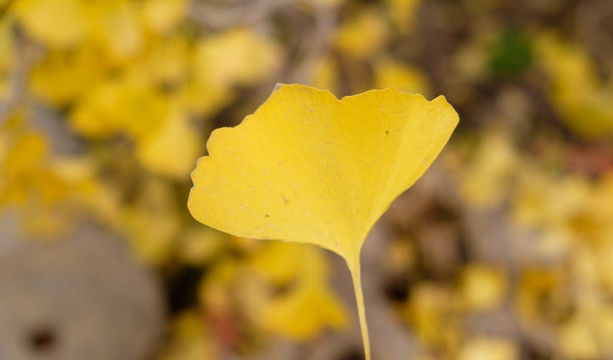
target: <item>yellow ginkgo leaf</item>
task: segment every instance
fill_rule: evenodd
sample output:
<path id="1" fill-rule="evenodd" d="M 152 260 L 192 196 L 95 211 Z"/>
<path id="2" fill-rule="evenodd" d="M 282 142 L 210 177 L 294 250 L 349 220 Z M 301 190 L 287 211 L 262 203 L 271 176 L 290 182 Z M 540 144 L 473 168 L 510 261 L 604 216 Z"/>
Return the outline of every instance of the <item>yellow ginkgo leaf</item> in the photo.
<path id="1" fill-rule="evenodd" d="M 219 129 L 213 132 L 207 144 L 209 156 L 202 158 L 192 176 L 194 184 L 188 203 L 192 215 L 201 222 L 212 227 L 238 236 L 262 239 L 272 239 L 315 244 L 333 251 L 344 258 L 352 272 L 367 357 L 370 358 L 360 282 L 359 258 L 361 246 L 371 228 L 394 199 L 409 187 L 423 174 L 446 143 L 459 120 L 456 113 L 442 96 L 428 103 L 421 95 L 404 94 L 392 89 L 371 91 L 339 100 L 330 93 L 301 85 L 281 85 L 259 109 L 236 127 Z"/>

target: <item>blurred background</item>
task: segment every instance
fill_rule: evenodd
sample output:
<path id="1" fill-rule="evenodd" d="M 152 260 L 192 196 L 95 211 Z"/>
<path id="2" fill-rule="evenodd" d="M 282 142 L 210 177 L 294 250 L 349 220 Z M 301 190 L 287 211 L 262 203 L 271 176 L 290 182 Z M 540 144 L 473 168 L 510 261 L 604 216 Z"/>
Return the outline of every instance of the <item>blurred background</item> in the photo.
<path id="1" fill-rule="evenodd" d="M 377 88 L 393 87 L 432 98 L 442 93 L 460 114 L 460 124 L 447 147 L 422 179 L 391 206 L 366 241 L 362 258 L 366 305 L 374 356 L 378 360 L 416 360 L 613 359 L 613 1 L 605 0 L 0 0 L 0 359 L 232 360 L 236 359 L 357 360 L 363 357 L 349 272 L 338 257 L 315 247 L 237 238 L 217 232 L 194 221 L 186 209 L 191 173 L 213 128 L 236 125 L 268 97 L 277 82 L 298 82 L 328 89 L 339 97 Z"/>

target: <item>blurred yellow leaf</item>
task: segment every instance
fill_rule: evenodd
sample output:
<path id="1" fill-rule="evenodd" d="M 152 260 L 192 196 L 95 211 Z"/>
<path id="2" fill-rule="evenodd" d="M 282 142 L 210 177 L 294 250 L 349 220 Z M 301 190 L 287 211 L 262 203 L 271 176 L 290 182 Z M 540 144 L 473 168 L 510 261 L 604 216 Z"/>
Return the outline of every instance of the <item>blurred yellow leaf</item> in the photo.
<path id="1" fill-rule="evenodd" d="M 304 265 L 302 258 L 303 254 L 309 249 L 297 244 L 278 242 L 273 242 L 257 252 L 250 260 L 251 267 L 256 274 L 270 282 L 280 285 L 287 285 L 299 274 Z M 314 269 L 318 269 L 318 266 L 314 266 Z"/>
<path id="2" fill-rule="evenodd" d="M 193 58 L 193 80 L 188 91 L 189 103 L 193 110 L 206 115 L 213 113 L 223 106 L 233 98 L 233 87 L 239 85 L 248 85 L 256 81 L 264 79 L 280 67 L 282 58 L 281 48 L 273 41 L 246 29 L 235 29 L 221 33 L 205 37 L 195 46 Z"/>
<path id="3" fill-rule="evenodd" d="M 177 316 L 173 321 L 170 327 L 170 341 L 163 351 L 160 360 L 184 360 L 207 359 L 215 359 L 215 346 L 212 342 L 209 330 L 206 326 L 203 314 L 196 310 L 189 310 Z"/>
<path id="4" fill-rule="evenodd" d="M 484 265 L 473 264 L 465 268 L 462 274 L 461 279 L 460 286 L 463 303 L 471 310 L 476 310 L 478 311 L 491 309 L 500 303 L 504 296 L 504 292 L 506 288 L 506 280 L 503 273 L 499 270 L 493 267 Z"/>
<path id="5" fill-rule="evenodd" d="M 143 15 L 148 26 L 157 33 L 162 34 L 170 30 L 173 26 L 177 24 L 185 14 L 188 4 L 186 0 L 149 0 L 144 2 L 143 10 Z"/>
<path id="6" fill-rule="evenodd" d="M 583 360 L 600 358 L 599 355 L 598 347 L 593 335 L 587 325 L 587 324 L 580 321 L 570 321 L 562 326 L 559 330 L 559 348 L 562 354 L 567 358 Z"/>
<path id="7" fill-rule="evenodd" d="M 347 318 L 344 308 L 338 299 L 325 285 L 328 271 L 324 255 L 319 249 L 298 244 L 279 242 L 274 242 L 255 253 L 250 262 L 255 274 L 286 289 L 282 294 L 274 295 L 264 303 L 264 309 L 258 317 L 263 327 L 278 334 L 301 340 L 308 339 L 320 333 L 321 329 L 325 327 L 331 327 L 337 329 L 345 327 L 347 323 Z"/>
<path id="8" fill-rule="evenodd" d="M 344 22 L 337 30 L 335 42 L 338 49 L 345 53 L 357 58 L 366 58 L 378 52 L 385 45 L 389 34 L 389 30 L 381 14 L 374 9 L 368 8 L 363 10 L 353 18 Z"/>
<path id="9" fill-rule="evenodd" d="M 389 14 L 393 21 L 395 26 L 396 26 L 401 34 L 405 34 L 409 33 L 413 30 L 418 9 L 421 4 L 422 0 L 385 0 L 389 9 Z"/>
<path id="10" fill-rule="evenodd" d="M 403 314 L 415 330 L 418 336 L 426 342 L 439 345 L 444 342 L 444 338 L 450 334 L 459 330 L 459 325 L 454 322 L 451 316 L 451 307 L 454 302 L 451 292 L 446 288 L 430 283 L 421 283 L 413 286 L 409 300 L 402 310 Z"/>
<path id="11" fill-rule="evenodd" d="M 557 312 L 560 312 L 562 304 L 560 303 L 564 298 L 561 293 L 563 284 L 563 280 L 560 271 L 545 269 L 525 269 L 520 279 L 519 288 L 516 294 L 516 304 L 522 319 L 529 323 L 540 321 Z"/>
<path id="12" fill-rule="evenodd" d="M 593 324 L 593 331 L 594 337 L 603 355 L 608 356 L 613 355 L 613 306 L 606 304 L 595 307 L 590 319 Z"/>
<path id="13" fill-rule="evenodd" d="M 319 281 L 299 282 L 289 293 L 280 296 L 271 301 L 262 313 L 263 325 L 271 331 L 300 340 L 308 339 L 318 334 L 323 326 L 329 326 L 335 329 L 341 329 L 346 326 L 347 320 L 344 309 L 338 299 L 331 294 L 329 290 L 325 288 L 323 282 Z"/>
<path id="14" fill-rule="evenodd" d="M 19 214 L 18 223 L 19 229 L 28 234 L 48 238 L 66 234 L 72 227 L 88 210 L 88 200 L 98 183 L 95 178 L 95 168 L 89 157 L 59 157 L 53 154 L 50 139 L 38 130 L 30 127 L 23 114 L 18 114 L 0 125 L 0 208 L 9 206 L 14 208 Z"/>
<path id="15" fill-rule="evenodd" d="M 520 174 L 514 202 L 513 214 L 515 219 L 520 225 L 538 229 L 541 233 L 539 246 L 543 253 L 551 255 L 563 255 L 576 248 L 576 240 L 587 241 L 599 248 L 595 255 L 598 258 L 606 257 L 608 252 L 606 245 L 613 232 L 610 198 L 613 190 L 608 189 L 610 185 L 606 178 L 596 181 L 580 175 L 552 176 L 533 169 L 527 168 Z"/>
<path id="16" fill-rule="evenodd" d="M 430 93 L 430 85 L 428 79 L 422 71 L 415 67 L 402 62 L 387 58 L 379 60 L 374 64 L 375 80 L 375 88 L 386 88 L 391 87 L 403 92 L 424 94 L 427 98 Z"/>
<path id="17" fill-rule="evenodd" d="M 179 36 L 162 39 L 152 40 L 151 46 L 141 60 L 133 65 L 130 69 L 135 76 L 161 86 L 173 87 L 184 82 L 189 70 L 189 63 L 192 50 L 191 45 L 187 39 Z"/>
<path id="18" fill-rule="evenodd" d="M 42 175 L 46 167 L 47 153 L 49 146 L 47 139 L 40 134 L 33 132 L 29 132 L 18 129 L 5 129 L 11 135 L 11 138 L 6 137 L 3 151 L 5 154 L 0 160 L 0 203 L 12 203 L 24 205 L 29 197 L 34 196 L 40 196 L 40 184 L 44 183 Z"/>
<path id="19" fill-rule="evenodd" d="M 471 165 L 470 170 L 466 171 L 466 176 L 461 185 L 461 189 L 465 197 L 473 203 L 484 206 L 493 206 L 499 203 L 506 195 L 507 182 L 515 170 L 515 166 L 518 160 L 516 152 L 512 143 L 508 136 L 504 133 L 500 131 L 491 132 L 484 137 L 474 160 Z"/>
<path id="20" fill-rule="evenodd" d="M 311 81 L 311 85 L 318 88 L 326 89 L 335 94 L 338 89 L 339 76 L 340 70 L 339 65 L 337 61 L 331 57 L 322 57 L 317 63 L 314 68 L 313 75 Z"/>
<path id="21" fill-rule="evenodd" d="M 96 138 L 111 136 L 118 132 L 124 133 L 134 138 L 144 137 L 156 131 L 164 122 L 168 115 L 168 99 L 158 90 L 146 83 L 137 79 L 114 79 L 96 87 L 79 101 L 69 116 L 69 123 L 76 132 L 89 137 Z"/>
<path id="22" fill-rule="evenodd" d="M 237 29 L 206 37 L 196 46 L 194 64 L 197 70 L 197 77 L 206 79 L 216 86 L 223 86 L 227 84 L 247 84 L 260 79 L 269 74 L 280 65 L 281 55 L 281 50 L 275 42 L 246 29 Z"/>
<path id="23" fill-rule="evenodd" d="M 36 65 L 32 70 L 30 81 L 30 85 L 33 92 L 51 104 L 59 106 L 64 106 L 91 90 L 102 78 L 105 74 L 104 60 L 103 62 L 94 49 L 87 46 L 80 46 L 79 48 L 68 51 L 64 50 L 50 51 L 43 61 Z"/>
<path id="24" fill-rule="evenodd" d="M 133 205 L 124 206 L 121 221 L 121 226 L 136 255 L 140 258 L 152 264 L 160 264 L 166 261 L 172 254 L 170 250 L 174 243 L 175 238 L 181 229 L 180 215 L 177 210 L 173 190 L 169 184 L 159 179 L 147 178 L 143 184 Z"/>
<path id="25" fill-rule="evenodd" d="M 194 186 L 190 194 L 188 206 L 193 216 L 202 223 L 237 236 L 311 243 L 332 250 L 344 258 L 353 274 L 362 324 L 365 329 L 359 270 L 359 257 L 362 244 L 371 227 L 395 198 L 413 184 L 425 171 L 444 146 L 458 121 L 457 114 L 442 96 L 428 103 L 422 96 L 399 93 L 395 90 L 372 91 L 338 100 L 331 93 L 300 85 L 281 85 L 259 109 L 238 126 L 214 131 L 207 145 L 210 155 L 201 159 L 192 175 Z"/>
<path id="26" fill-rule="evenodd" d="M 472 339 L 465 343 L 460 350 L 458 357 L 458 360 L 514 360 L 518 358 L 518 349 L 514 342 L 508 339 L 488 338 L 483 337 Z"/>
<path id="27" fill-rule="evenodd" d="M 222 259 L 200 283 L 199 292 L 199 301 L 204 305 L 206 309 L 213 313 L 224 313 L 230 310 L 236 300 L 232 295 L 230 285 L 235 279 L 240 271 L 240 264 L 235 259 Z"/>
<path id="28" fill-rule="evenodd" d="M 577 45 L 566 43 L 554 35 L 547 33 L 537 37 L 537 49 L 543 67 L 550 77 L 551 83 L 550 95 L 554 103 L 558 108 L 562 117 L 570 128 L 578 134 L 588 138 L 597 138 L 613 134 L 613 80 L 606 84 L 599 80 L 594 62 L 586 51 Z"/>
<path id="29" fill-rule="evenodd" d="M 14 9 L 15 14 L 28 33 L 34 38 L 52 47 L 65 47 L 77 45 L 84 38 L 87 33 L 87 24 L 82 1 L 78 0 L 21 0 L 16 2 Z"/>
<path id="30" fill-rule="evenodd" d="M 223 245 L 225 242 L 227 235 L 216 230 L 204 227 L 199 227 L 189 230 L 179 238 L 179 242 L 177 246 L 177 255 L 182 263 L 197 266 L 201 266 L 210 260 L 223 249 Z"/>
<path id="31" fill-rule="evenodd" d="M 613 288 L 613 242 L 611 241 L 612 237 L 609 237 L 598 246 L 597 247 L 594 252 L 594 258 L 600 279 L 602 283 L 607 289 L 612 290 Z M 610 224 L 609 222 L 609 228 L 613 227 Z M 609 229 L 609 234 L 613 231 Z"/>
<path id="32" fill-rule="evenodd" d="M 144 137 L 138 142 L 136 154 L 138 160 L 147 168 L 157 173 L 180 179 L 188 176 L 204 146 L 201 140 L 196 127 L 190 124 L 189 120 L 179 107 L 171 109 L 168 113 L 168 116 L 158 129 L 153 131 Z"/>
<path id="33" fill-rule="evenodd" d="M 110 59 L 121 62 L 134 57 L 142 51 L 144 47 L 144 37 L 138 3 L 129 1 L 109 0 L 104 1 L 87 2 L 87 17 L 92 39 L 104 50 Z"/>

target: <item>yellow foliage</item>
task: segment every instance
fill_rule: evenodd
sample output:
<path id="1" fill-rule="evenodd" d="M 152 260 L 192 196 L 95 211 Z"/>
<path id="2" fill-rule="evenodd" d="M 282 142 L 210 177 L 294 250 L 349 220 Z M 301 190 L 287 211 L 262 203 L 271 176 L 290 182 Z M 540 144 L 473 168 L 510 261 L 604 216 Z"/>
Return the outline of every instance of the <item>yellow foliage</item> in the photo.
<path id="1" fill-rule="evenodd" d="M 295 242 L 315 244 L 340 254 L 352 271 L 367 359 L 370 355 L 360 283 L 359 254 L 366 235 L 391 202 L 421 176 L 445 144 L 457 122 L 457 115 L 442 97 L 429 102 L 414 92 L 429 96 L 435 87 L 445 91 L 474 119 L 465 130 L 466 144 L 452 154 L 458 181 L 447 181 L 444 167 L 406 209 L 402 206 L 383 225 L 398 238 L 385 244 L 385 270 L 399 277 L 392 279 L 396 297 L 409 296 L 397 308 L 422 343 L 418 344 L 423 359 L 506 360 L 521 356 L 513 340 L 469 333 L 478 312 L 510 310 L 513 320 L 532 337 L 532 326 L 552 336 L 541 344 L 554 356 L 577 360 L 613 358 L 613 180 L 610 137 L 613 133 L 613 81 L 609 65 L 598 47 L 605 39 L 595 37 L 585 44 L 564 41 L 565 31 L 531 35 L 531 28 L 499 21 L 499 3 L 493 0 L 473 0 L 424 4 L 421 0 L 387 0 L 376 2 L 329 0 L 287 2 L 245 1 L 129 0 L 0 0 L 0 215 L 17 213 L 19 232 L 47 238 L 63 234 L 84 219 L 100 221 L 123 236 L 140 259 L 169 273 L 191 267 L 204 268 L 197 307 L 178 315 L 170 326 L 168 343 L 160 355 L 165 360 L 229 358 L 272 335 L 300 342 L 312 340 L 328 329 L 343 329 L 349 321 L 345 307 L 328 285 L 330 276 L 326 251 Z M 474 206 L 497 215 L 512 236 L 529 234 L 513 243 L 508 259 L 513 274 L 505 274 L 476 243 L 483 264 L 473 258 Z M 209 154 L 195 167 L 189 209 L 196 219 L 215 228 L 194 225 L 182 206 L 187 176 L 204 150 L 203 136 L 214 126 L 231 123 L 261 95 L 261 88 L 274 79 L 308 79 L 323 92 L 302 85 L 281 85 L 259 109 L 234 128 L 217 129 L 208 142 Z M 414 241 L 426 226 L 448 226 L 444 232 L 458 232 L 458 250 Z M 468 243 L 467 265 L 453 264 L 442 269 L 462 269 L 439 279 L 438 259 L 439 251 L 461 252 Z M 506 128 L 486 131 L 473 148 L 474 131 L 501 110 Z M 555 1 L 542 1 L 528 7 L 553 20 L 562 14 Z M 500 53 L 511 68 L 526 60 L 518 74 L 497 75 L 493 59 Z M 581 143 L 551 124 L 557 116 L 582 139 Z M 460 221 L 446 219 L 446 206 L 468 210 Z M 387 88 L 339 99 L 332 96 L 368 87 Z M 232 345 L 225 344 L 224 326 L 236 327 Z M 433 199 L 428 191 L 449 185 L 450 190 Z M 423 217 L 411 218 L 423 204 L 433 208 Z M 514 309 L 507 309 L 505 295 L 512 297 Z M 575 39 L 589 35 L 589 23 Z M 284 240 L 288 242 L 262 242 L 253 238 Z M 416 16 L 423 3 L 423 20 Z M 431 62 L 424 68 L 413 64 Z"/>
<path id="2" fill-rule="evenodd" d="M 63 157 L 51 156 L 51 145 L 45 134 L 28 126 L 21 116 L 15 116 L 0 126 L 0 207 L 13 207 L 20 212 L 19 226 L 24 233 L 39 235 L 43 234 L 48 238 L 67 233 L 80 218 L 98 184 L 95 178 L 95 169 L 90 159 L 86 157 Z"/>
<path id="3" fill-rule="evenodd" d="M 230 258 L 222 258 L 201 284 L 200 292 L 202 304 L 213 314 L 226 314 L 231 312 L 234 307 L 240 307 L 251 321 L 260 329 L 264 329 L 273 334 L 300 340 L 312 339 L 326 329 L 341 329 L 347 325 L 347 316 L 343 305 L 326 284 L 328 271 L 325 256 L 319 249 L 302 245 L 278 242 L 280 243 L 266 243 L 247 251 L 245 261 L 237 261 Z M 241 296 L 235 297 L 238 292 Z"/>
<path id="4" fill-rule="evenodd" d="M 591 244 L 596 257 L 601 258 L 606 257 L 609 252 L 607 245 L 613 231 L 611 205 L 609 199 L 613 193 L 610 178 L 606 177 L 594 181 L 583 176 L 569 175 L 563 177 L 549 176 L 528 167 L 519 177 L 513 205 L 513 217 L 520 225 L 541 230 L 540 243 L 541 250 L 545 253 L 559 256 L 568 253 L 569 249 L 580 244 Z"/>

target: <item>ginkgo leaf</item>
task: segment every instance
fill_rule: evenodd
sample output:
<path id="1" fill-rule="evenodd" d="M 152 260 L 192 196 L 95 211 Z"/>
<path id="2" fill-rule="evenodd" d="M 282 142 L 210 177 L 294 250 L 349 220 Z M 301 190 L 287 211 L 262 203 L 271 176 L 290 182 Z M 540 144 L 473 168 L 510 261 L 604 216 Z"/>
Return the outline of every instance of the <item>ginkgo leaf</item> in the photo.
<path id="1" fill-rule="evenodd" d="M 210 155 L 201 159 L 192 175 L 194 184 L 188 202 L 189 210 L 197 220 L 216 229 L 239 236 L 261 239 L 272 239 L 316 244 L 343 256 L 352 272 L 367 356 L 369 351 L 360 281 L 359 258 L 361 247 L 370 229 L 395 198 L 408 188 L 423 174 L 446 143 L 459 120 L 456 113 L 442 96 L 428 103 L 421 95 L 404 94 L 392 89 L 371 91 L 339 100 L 329 92 L 301 85 L 281 85 L 257 111 L 234 128 L 224 128 L 214 131 L 206 146 Z"/>

